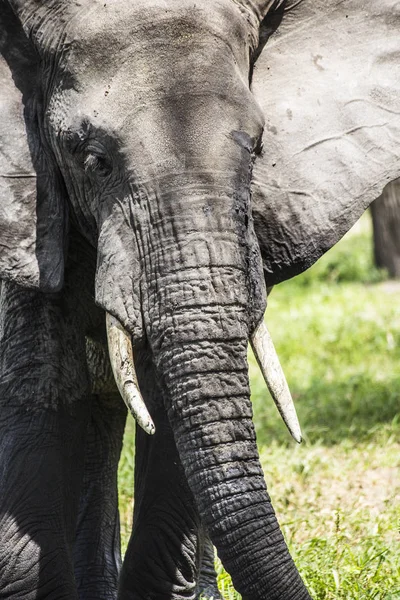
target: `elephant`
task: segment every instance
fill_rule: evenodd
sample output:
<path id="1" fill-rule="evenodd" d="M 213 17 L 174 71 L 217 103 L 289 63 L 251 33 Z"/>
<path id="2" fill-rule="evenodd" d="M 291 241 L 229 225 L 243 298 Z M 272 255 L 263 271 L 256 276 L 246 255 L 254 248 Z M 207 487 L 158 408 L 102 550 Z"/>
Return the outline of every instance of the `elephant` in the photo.
<path id="1" fill-rule="evenodd" d="M 400 243 L 399 239 L 400 223 L 400 181 L 396 180 L 388 184 L 379 198 L 371 204 L 371 212 L 373 229 L 374 251 L 374 262 L 377 267 L 387 269 L 390 278 L 400 279 Z"/>
<path id="2" fill-rule="evenodd" d="M 400 177 L 400 3 L 394 0 L 146 0 L 0 0 L 0 279 L 0 467 L 0 599 L 192 600 L 204 592 L 217 597 L 213 567 L 213 545 L 244 600 L 303 600 L 311 598 L 287 549 L 268 494 L 258 456 L 250 398 L 246 347 L 251 341 L 277 404 L 293 436 L 300 442 L 301 433 L 283 375 L 263 321 L 268 288 L 307 269 L 347 231 L 388 182 Z M 133 531 L 122 565 L 119 538 L 117 470 L 127 409 L 137 418 Z"/>

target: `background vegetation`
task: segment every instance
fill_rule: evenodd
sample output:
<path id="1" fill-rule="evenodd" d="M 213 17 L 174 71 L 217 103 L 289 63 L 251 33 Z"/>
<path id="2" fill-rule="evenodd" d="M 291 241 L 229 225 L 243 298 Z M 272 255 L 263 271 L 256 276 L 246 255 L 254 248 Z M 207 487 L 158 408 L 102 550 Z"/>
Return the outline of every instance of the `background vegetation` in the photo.
<path id="1" fill-rule="evenodd" d="M 273 503 L 294 559 L 315 600 L 389 600 L 400 599 L 400 283 L 385 281 L 386 275 L 372 266 L 372 243 L 369 216 L 365 216 L 349 234 L 311 269 L 304 274 L 275 288 L 270 296 L 266 318 L 294 397 L 306 441 L 299 447 L 291 440 L 268 394 L 253 357 L 249 355 L 253 405 L 261 458 Z M 120 500 L 124 547 L 127 542 L 132 519 L 133 457 L 133 425 L 129 419 L 120 470 Z M 240 596 L 234 591 L 229 578 L 217 561 L 220 587 L 226 599 L 238 600 Z"/>

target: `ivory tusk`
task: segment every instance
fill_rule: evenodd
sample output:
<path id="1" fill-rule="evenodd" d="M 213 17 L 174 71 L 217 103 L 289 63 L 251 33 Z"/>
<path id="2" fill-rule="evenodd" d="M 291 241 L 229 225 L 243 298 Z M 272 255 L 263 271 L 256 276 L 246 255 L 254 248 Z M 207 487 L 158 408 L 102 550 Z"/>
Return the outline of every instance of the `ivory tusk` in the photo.
<path id="1" fill-rule="evenodd" d="M 300 426 L 291 394 L 277 354 L 266 324 L 262 321 L 255 330 L 251 338 L 251 343 L 253 351 L 272 397 L 290 433 L 297 442 L 301 444 L 302 436 Z"/>
<path id="2" fill-rule="evenodd" d="M 109 352 L 111 364 L 115 380 L 120 393 L 126 405 L 134 418 L 142 429 L 147 433 L 151 435 L 155 433 L 155 426 L 145 404 L 139 389 L 133 358 L 133 349 L 130 335 L 123 327 L 117 319 L 107 312 L 106 315 L 106 326 Z"/>

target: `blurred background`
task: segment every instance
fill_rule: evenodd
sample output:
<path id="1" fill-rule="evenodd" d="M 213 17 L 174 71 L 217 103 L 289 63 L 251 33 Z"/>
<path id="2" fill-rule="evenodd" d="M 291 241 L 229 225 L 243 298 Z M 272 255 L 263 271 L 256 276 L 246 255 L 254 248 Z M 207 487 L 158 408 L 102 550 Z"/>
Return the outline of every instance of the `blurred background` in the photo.
<path id="1" fill-rule="evenodd" d="M 294 559 L 314 599 L 374 600 L 400 600 L 400 182 L 387 186 L 384 194 L 341 241 L 307 272 L 274 288 L 270 294 L 265 317 L 293 395 L 305 440 L 300 447 L 291 439 L 277 412 L 250 350 L 249 357 L 254 418 L 261 458 L 271 498 Z M 129 416 L 119 474 L 123 548 L 126 548 L 132 523 L 133 498 L 134 422 Z M 241 597 L 232 588 L 230 579 L 216 559 L 220 588 L 224 598 L 237 600 Z"/>

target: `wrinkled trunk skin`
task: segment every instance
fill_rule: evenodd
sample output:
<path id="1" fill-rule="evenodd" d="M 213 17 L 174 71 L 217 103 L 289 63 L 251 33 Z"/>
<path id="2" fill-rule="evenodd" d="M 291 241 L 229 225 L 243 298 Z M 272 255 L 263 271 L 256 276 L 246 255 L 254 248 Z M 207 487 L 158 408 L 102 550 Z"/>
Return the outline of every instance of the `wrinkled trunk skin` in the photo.
<path id="1" fill-rule="evenodd" d="M 288 553 L 267 492 L 257 451 L 249 393 L 246 356 L 247 338 L 239 336 L 240 326 L 231 319 L 226 320 L 217 315 L 222 322 L 215 329 L 213 338 L 184 341 L 181 335 L 179 343 L 171 345 L 160 353 L 159 361 L 162 366 L 169 395 L 168 411 L 178 449 L 189 483 L 213 542 L 226 569 L 231 573 L 235 587 L 247 600 L 283 600 L 309 598 Z M 182 332 L 193 327 L 193 321 L 185 323 Z"/>
<path id="2" fill-rule="evenodd" d="M 199 514 L 234 584 L 245 600 L 306 600 L 309 596 L 286 547 L 267 492 L 258 455 L 252 418 L 248 376 L 247 351 L 249 336 L 262 317 L 265 309 L 265 291 L 261 258 L 251 215 L 250 187 L 252 160 L 249 137 L 235 133 L 220 140 L 225 156 L 216 169 L 209 156 L 186 155 L 185 171 L 160 172 L 143 194 L 133 194 L 130 219 L 124 219 L 119 232 L 123 244 L 132 237 L 129 227 L 133 222 L 139 269 L 135 274 L 135 293 L 140 301 L 140 313 L 179 457 Z M 100 304 L 127 325 L 123 310 L 116 309 L 106 292 Z M 115 263 L 107 281 L 117 281 L 124 270 Z M 113 235 L 101 237 L 104 257 L 112 246 Z M 143 339 L 133 325 L 130 329 L 135 344 L 139 346 Z M 120 294 L 128 307 L 132 285 Z M 104 274 L 101 268 L 97 273 L 100 293 L 104 283 Z M 144 597 L 132 591 L 131 600 Z M 190 573 L 186 580 L 192 585 L 193 579 Z"/>
<path id="3" fill-rule="evenodd" d="M 390 277 L 400 279 L 400 180 L 397 180 L 387 185 L 383 193 L 371 206 L 373 224 L 374 252 L 375 263 L 377 267 L 383 268 L 387 269 Z"/>
<path id="4" fill-rule="evenodd" d="M 192 267 L 185 269 L 182 257 L 176 262 L 170 257 L 169 264 L 182 265 L 169 272 L 165 269 L 166 261 L 156 261 L 164 266 L 163 276 L 155 276 L 158 286 L 150 296 L 160 301 L 150 306 L 146 320 L 155 363 L 165 395 L 165 403 L 181 462 L 200 514 L 223 563 L 232 576 L 235 587 L 246 600 L 303 600 L 309 596 L 288 552 L 270 501 L 259 461 L 252 415 L 248 377 L 247 348 L 251 320 L 250 309 L 252 303 L 249 292 L 248 272 L 234 255 L 233 244 L 226 242 L 222 247 L 222 235 L 202 235 L 203 253 L 200 258 L 197 244 L 197 262 L 205 264 L 200 268 Z M 185 256 L 190 256 L 190 241 L 186 238 Z"/>

